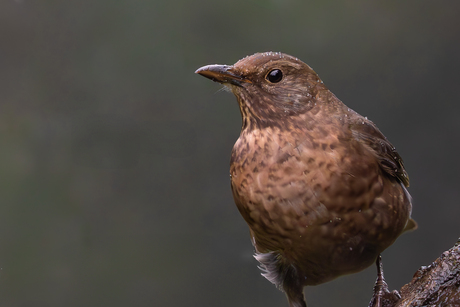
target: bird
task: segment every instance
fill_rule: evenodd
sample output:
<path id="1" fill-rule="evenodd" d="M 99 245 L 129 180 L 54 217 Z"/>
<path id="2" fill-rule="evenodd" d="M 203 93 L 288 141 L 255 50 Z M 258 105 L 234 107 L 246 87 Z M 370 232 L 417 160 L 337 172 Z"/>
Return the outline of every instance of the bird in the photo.
<path id="1" fill-rule="evenodd" d="M 209 65 L 199 68 L 195 73 L 222 84 L 236 96 L 242 119 L 241 133 L 232 150 L 230 164 L 231 189 L 236 206 L 248 225 L 256 259 L 264 277 L 285 293 L 290 307 L 307 307 L 303 290 L 305 286 L 322 284 L 340 276 L 358 272 L 377 262 L 379 275 L 370 306 L 379 307 L 388 291 L 381 272 L 380 254 L 405 231 L 415 229 L 417 224 L 411 217 L 412 199 L 408 191 L 409 179 L 401 157 L 393 146 L 372 121 L 349 108 L 330 91 L 312 68 L 297 58 L 280 52 L 264 52 L 245 57 L 232 65 Z"/>

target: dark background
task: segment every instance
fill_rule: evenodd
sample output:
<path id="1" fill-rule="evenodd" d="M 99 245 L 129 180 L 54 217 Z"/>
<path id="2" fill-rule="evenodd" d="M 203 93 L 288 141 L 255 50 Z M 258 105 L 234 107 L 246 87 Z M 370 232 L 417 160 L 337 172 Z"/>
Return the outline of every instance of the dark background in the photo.
<path id="1" fill-rule="evenodd" d="M 413 217 L 419 222 L 419 229 L 398 239 L 383 255 L 386 277 L 391 288 L 401 288 L 421 265 L 428 265 L 460 237 L 459 217 L 460 81 L 460 2 L 443 0 L 261 1 L 188 1 L 114 1 L 73 0 L 61 1 L 1 0 L 0 11 L 0 307 L 29 306 L 288 306 L 283 294 L 258 274 L 246 225 L 234 206 L 229 185 L 229 155 L 242 123 L 234 96 L 218 89 L 222 87 L 193 73 L 198 67 L 213 63 L 232 64 L 244 56 L 260 51 L 281 51 L 298 57 L 314 68 L 332 91 L 350 107 L 374 121 L 397 148 L 404 160 L 411 179 L 410 191 L 414 199 Z M 367 306 L 375 278 L 374 266 L 362 272 L 305 290 L 309 306 Z"/>

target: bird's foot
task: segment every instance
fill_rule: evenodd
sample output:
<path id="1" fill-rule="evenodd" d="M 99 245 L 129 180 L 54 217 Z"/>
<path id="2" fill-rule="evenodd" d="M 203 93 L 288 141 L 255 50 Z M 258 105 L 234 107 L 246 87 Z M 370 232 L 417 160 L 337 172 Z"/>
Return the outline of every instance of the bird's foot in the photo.
<path id="1" fill-rule="evenodd" d="M 384 278 L 382 261 L 381 260 L 381 256 L 379 255 L 376 262 L 378 275 L 374 288 L 373 298 L 371 300 L 368 307 L 393 307 L 396 303 L 401 297 L 398 291 L 394 291 L 390 292 L 387 284 Z"/>

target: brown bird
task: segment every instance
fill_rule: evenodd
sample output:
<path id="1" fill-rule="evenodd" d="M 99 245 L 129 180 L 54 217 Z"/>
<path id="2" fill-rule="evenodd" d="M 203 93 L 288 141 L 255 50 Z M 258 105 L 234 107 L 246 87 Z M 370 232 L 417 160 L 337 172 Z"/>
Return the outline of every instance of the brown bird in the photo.
<path id="1" fill-rule="evenodd" d="M 360 271 L 374 263 L 381 252 L 391 245 L 402 232 L 417 227 L 411 217 L 411 197 L 406 189 L 409 179 L 400 156 L 395 148 L 371 121 L 350 109 L 328 90 L 314 70 L 297 58 L 281 53 L 260 53 L 244 58 L 233 65 L 211 65 L 200 68 L 196 73 L 227 86 L 237 97 L 242 117 L 242 131 L 232 150 L 230 171 L 232 191 L 236 205 L 249 227 L 256 258 L 265 277 L 286 293 L 290 307 L 306 307 L 303 286 L 325 283 L 342 275 Z M 378 285 L 375 291 L 378 296 L 371 305 L 381 307 L 382 295 L 389 292 Z"/>

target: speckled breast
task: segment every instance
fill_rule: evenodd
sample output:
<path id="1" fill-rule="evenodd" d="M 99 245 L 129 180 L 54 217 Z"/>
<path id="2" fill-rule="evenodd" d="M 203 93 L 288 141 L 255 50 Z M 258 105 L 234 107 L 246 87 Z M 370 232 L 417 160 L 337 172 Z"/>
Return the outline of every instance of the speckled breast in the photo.
<path id="1" fill-rule="evenodd" d="M 383 174 L 375 157 L 356 142 L 343 142 L 343 138 L 348 137 L 339 132 L 331 133 L 315 131 L 315 139 L 307 133 L 292 132 L 285 134 L 274 128 L 268 128 L 261 130 L 243 131 L 232 152 L 231 175 L 232 188 L 236 204 L 240 212 L 250 227 L 254 245 L 258 252 L 279 251 L 286 258 L 305 265 L 300 268 L 308 275 L 310 284 L 320 283 L 334 278 L 339 275 L 358 271 L 370 265 L 379 253 L 392 244 L 403 230 L 410 213 L 410 201 L 404 189 L 398 181 Z"/>

